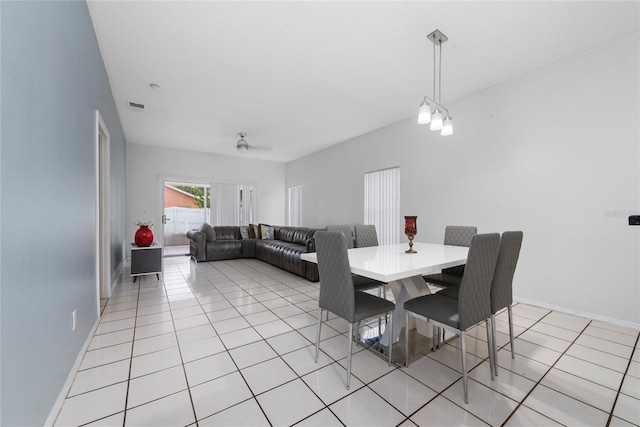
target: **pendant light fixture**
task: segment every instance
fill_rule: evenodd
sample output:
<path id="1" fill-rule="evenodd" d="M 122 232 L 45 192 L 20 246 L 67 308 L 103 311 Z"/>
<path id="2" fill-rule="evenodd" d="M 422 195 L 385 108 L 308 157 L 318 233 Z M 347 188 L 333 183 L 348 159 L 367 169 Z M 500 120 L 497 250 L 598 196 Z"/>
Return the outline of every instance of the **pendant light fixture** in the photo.
<path id="1" fill-rule="evenodd" d="M 441 104 L 441 73 L 442 45 L 449 39 L 437 29 L 426 37 L 433 43 L 433 63 L 434 67 L 433 78 L 433 100 L 427 96 L 424 96 L 423 100 L 419 107 L 417 124 L 430 124 L 430 130 L 440 130 L 442 136 L 447 136 L 453 134 L 453 121 L 449 113 L 448 109 Z M 438 88 L 437 97 L 436 94 L 436 46 L 439 46 L 438 72 L 437 71 Z M 443 110 L 445 114 L 443 117 Z"/>

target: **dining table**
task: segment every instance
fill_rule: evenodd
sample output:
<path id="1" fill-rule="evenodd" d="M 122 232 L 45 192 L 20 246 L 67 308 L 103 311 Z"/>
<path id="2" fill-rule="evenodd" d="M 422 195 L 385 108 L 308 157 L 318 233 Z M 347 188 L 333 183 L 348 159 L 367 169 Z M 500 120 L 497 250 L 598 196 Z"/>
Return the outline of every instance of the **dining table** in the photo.
<path id="1" fill-rule="evenodd" d="M 443 269 L 462 265 L 466 263 L 468 252 L 468 247 L 454 246 L 440 244 L 413 242 L 414 253 L 407 253 L 408 244 L 393 244 L 347 249 L 351 273 L 387 283 L 395 298 L 395 309 L 393 315 L 393 337 L 389 337 L 389 329 L 385 330 L 380 341 L 383 346 L 388 347 L 390 342 L 394 343 L 398 341 L 401 330 L 405 325 L 404 304 L 407 300 L 432 293 L 429 286 L 423 279 L 423 275 L 435 273 Z M 426 323 L 421 321 L 416 321 L 417 333 L 431 338 L 431 331 Z M 302 253 L 302 260 L 318 264 L 317 253 Z M 322 287 L 322 276 L 320 282 Z"/>

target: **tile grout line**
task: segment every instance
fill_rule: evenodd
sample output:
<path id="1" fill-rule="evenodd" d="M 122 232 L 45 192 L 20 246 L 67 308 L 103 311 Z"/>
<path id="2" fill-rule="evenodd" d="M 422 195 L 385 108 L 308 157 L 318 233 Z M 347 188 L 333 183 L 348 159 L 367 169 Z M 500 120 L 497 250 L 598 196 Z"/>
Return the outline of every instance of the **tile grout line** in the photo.
<path id="1" fill-rule="evenodd" d="M 305 295 L 311 299 L 310 300 L 298 302 L 303 303 L 310 301 L 317 300 L 317 297 L 310 296 L 298 289 L 301 284 L 301 281 L 297 282 L 293 281 L 288 277 L 283 277 L 275 278 L 266 273 L 272 273 L 270 272 L 264 272 L 253 267 L 247 263 L 242 263 L 243 268 L 250 269 L 252 273 L 255 272 L 261 275 L 261 277 L 251 275 L 247 275 L 247 273 L 242 273 L 242 277 L 236 276 L 235 272 L 231 272 L 231 269 L 240 273 L 241 271 L 238 266 L 232 263 L 225 263 L 223 266 L 223 270 L 221 270 L 216 267 L 212 267 L 215 271 L 223 276 L 240 292 L 240 291 L 255 299 L 254 295 L 249 291 L 252 289 L 257 289 L 258 285 L 252 288 L 252 283 L 247 282 L 250 280 L 254 282 L 269 292 L 275 293 L 275 291 L 262 284 L 260 280 L 272 280 L 276 282 L 269 285 L 281 285 L 298 293 L 284 296 L 276 294 L 278 299 L 285 300 L 290 306 L 294 306 L 302 310 L 301 314 L 314 315 L 310 314 L 315 310 L 308 311 L 309 307 L 307 303 L 305 308 L 298 306 L 298 303 L 289 301 L 287 298 L 299 295 Z M 325 404 L 313 390 L 309 390 L 322 402 L 322 407 L 318 410 L 306 416 L 300 420 L 295 422 L 297 424 L 301 423 L 316 415 L 326 409 L 343 425 L 345 424 L 332 409 L 330 406 L 366 388 L 373 392 L 373 394 L 382 399 L 385 403 L 399 412 L 404 418 L 401 424 L 407 421 L 407 420 L 413 422 L 410 417 L 415 415 L 419 411 L 431 403 L 435 399 L 440 396 L 462 409 L 467 414 L 479 419 L 484 423 L 485 421 L 481 419 L 464 408 L 444 396 L 443 393 L 460 381 L 460 378 L 450 384 L 443 390 L 411 414 L 408 416 L 404 416 L 404 413 L 397 408 L 373 389 L 371 385 L 379 379 L 391 374 L 396 370 L 400 369 L 397 365 L 393 369 L 368 382 L 363 382 L 363 386 L 355 390 L 351 391 L 346 395 L 329 404 Z M 568 342 L 570 344 L 560 354 L 560 355 L 538 380 L 527 394 L 522 398 L 504 421 L 503 424 L 508 422 L 521 407 L 523 406 L 543 416 L 552 419 L 550 416 L 536 410 L 530 408 L 522 403 L 536 390 L 540 388 L 541 382 L 546 378 L 554 367 L 559 363 L 560 359 L 568 353 L 570 349 L 576 346 L 583 346 L 582 344 L 578 344 L 577 341 L 580 337 L 587 336 L 596 338 L 600 340 L 609 341 L 607 338 L 601 338 L 596 335 L 589 335 L 586 331 L 591 326 L 595 327 L 592 320 L 586 319 L 588 322 L 571 342 L 557 337 L 549 331 L 545 332 L 538 332 L 540 334 Z M 198 305 L 203 311 L 205 315 L 207 315 L 198 296 L 196 296 L 196 292 L 205 292 L 210 289 L 216 290 L 223 300 L 229 302 L 229 298 L 219 290 L 211 280 L 213 280 L 209 278 L 213 275 L 204 276 L 210 272 L 205 270 L 202 274 L 211 287 L 200 287 L 200 279 L 198 281 L 199 283 L 191 282 L 185 276 L 187 272 L 184 266 L 175 264 L 175 271 L 182 276 L 189 291 L 194 297 Z M 127 381 L 127 389 L 125 397 L 125 404 L 123 417 L 123 425 L 127 424 L 126 423 L 127 408 L 129 395 L 132 370 L 133 354 L 133 346 L 135 342 L 135 334 L 138 323 L 139 306 L 143 293 L 146 288 L 142 288 L 139 282 L 136 291 L 137 292 L 133 331 L 133 337 L 131 343 L 131 353 L 129 359 L 129 375 Z M 213 416 L 238 405 L 246 402 L 252 398 L 257 404 L 265 418 L 269 422 L 270 426 L 274 424 L 269 420 L 265 411 L 258 401 L 256 395 L 251 388 L 242 374 L 241 370 L 233 357 L 231 357 L 231 350 L 221 341 L 222 345 L 226 353 L 232 360 L 238 373 L 240 373 L 246 385 L 250 392 L 252 397 L 236 403 L 204 418 L 203 419 Z M 287 367 L 293 371 L 295 375 L 293 379 L 277 386 L 271 388 L 260 393 L 261 395 L 289 383 L 299 379 L 309 388 L 311 387 L 302 379 L 302 375 L 307 375 L 322 369 L 328 365 L 322 367 L 303 374 L 299 374 L 284 360 L 283 356 L 298 350 L 293 350 L 287 353 L 283 354 L 275 350 L 271 343 L 259 333 L 258 334 L 261 338 L 261 339 L 269 348 L 275 352 L 277 358 L 281 359 Z M 638 348 L 633 347 L 624 372 L 614 399 L 608 418 L 607 425 L 609 425 L 613 418 L 613 412 L 616 406 L 619 397 L 622 392 L 622 387 L 627 376 L 633 361 L 633 357 L 637 352 Z M 195 420 L 194 426 L 203 420 L 197 420 L 197 415 L 195 411 L 195 407 L 191 393 L 191 387 L 186 373 L 185 364 L 179 342 L 178 343 L 178 348 L 181 358 L 181 362 L 187 385 L 187 389 L 189 392 L 191 406 Z M 566 329 L 551 323 L 545 323 L 542 321 L 555 311 L 551 310 L 536 320 L 534 318 L 534 323 L 515 336 L 514 339 L 520 336 L 526 332 L 533 329 L 536 325 L 541 324 L 558 327 L 562 329 Z M 162 286 L 169 310 L 172 322 L 174 335 L 177 339 L 178 332 L 176 329 L 176 318 L 175 318 L 169 297 L 163 275 Z M 301 335 L 309 344 L 304 346 L 315 345 L 306 336 L 299 332 L 299 328 L 294 328 L 286 319 L 295 316 L 290 316 L 283 318 L 276 314 L 277 319 L 288 325 L 295 332 Z M 243 318 L 246 322 L 247 318 L 245 317 L 255 313 L 248 312 L 248 314 L 244 314 L 238 310 L 238 306 L 232 304 L 232 308 L 239 314 L 238 318 Z M 563 392 L 549 388 L 552 390 L 586 405 L 593 407 L 594 406 L 573 397 Z M 588 363 L 592 363 L 596 365 L 619 373 L 620 371 L 615 370 L 583 358 L 575 356 L 573 356 Z M 264 305 L 262 301 L 256 299 L 253 303 L 259 304 L 265 308 L 265 312 L 273 313 L 273 310 Z M 178 393 L 183 390 L 177 392 L 168 394 L 138 406 L 136 407 L 142 406 L 147 404 Z M 104 311 L 108 309 L 109 303 L 108 299 L 104 306 L 101 307 L 100 314 L 101 318 L 105 314 Z M 474 380 L 480 384 L 485 386 L 499 394 L 504 395 L 511 400 L 511 397 L 498 390 L 494 390 L 489 386 Z M 335 359 L 323 350 L 323 354 L 326 354 L 329 359 L 333 360 L 331 364 L 335 363 L 340 364 L 339 360 Z M 484 357 L 470 372 L 474 370 L 483 363 L 487 361 L 487 357 Z M 537 347 L 550 348 L 531 341 L 524 340 Z M 92 421 L 90 423 L 107 418 L 115 414 L 108 414 L 108 415 Z M 594 382 L 579 375 L 568 373 L 589 382 Z M 607 353 L 607 351 L 597 349 L 590 346 L 585 346 L 586 348 Z M 431 389 L 430 387 L 405 372 L 411 378 Z M 635 341 L 635 346 L 637 346 L 640 339 L 640 335 L 636 334 Z M 264 324 L 255 325 L 248 323 L 250 328 L 257 332 L 255 327 Z M 517 373 L 505 368 L 503 368 L 515 375 L 521 376 L 524 378 L 528 378 Z M 217 332 L 213 323 L 207 316 L 209 325 L 214 328 L 214 331 Z M 509 342 L 508 342 L 498 348 L 500 350 L 506 349 Z M 126 291 L 132 291 L 135 289 L 128 289 L 129 284 L 124 284 Z M 249 343 L 233 348 L 239 348 L 256 343 Z M 449 367 L 441 361 L 433 359 L 435 361 L 444 366 Z M 248 367 L 257 365 L 271 359 L 268 359 L 249 366 Z M 518 355 L 525 359 L 536 360 L 522 355 Z M 196 326 L 192 326 L 182 330 L 186 330 L 197 327 Z M 345 333 L 339 333 L 339 331 L 337 336 L 345 336 Z M 181 284 L 175 283 L 176 289 L 181 286 Z M 274 336 L 274 337 L 291 332 L 289 331 Z M 112 347 L 119 344 L 114 344 L 103 348 Z M 114 319 L 113 322 L 125 319 Z M 232 278 L 226 274 L 230 274 L 234 277 Z M 197 287 L 194 291 L 192 285 Z M 173 302 L 184 301 L 180 299 Z M 175 309 L 178 310 L 185 307 L 180 307 Z M 236 280 L 240 281 L 241 284 L 237 283 Z M 211 381 L 217 380 L 217 378 L 210 380 Z M 315 291 L 309 290 L 307 292 L 313 292 Z M 95 367 L 104 366 L 105 365 L 99 365 Z M 281 280 L 286 280 L 286 282 L 282 282 Z M 109 331 L 112 332 L 120 332 L 118 331 Z M 177 276 L 175 280 L 179 280 Z M 477 340 L 482 341 L 478 337 Z M 354 378 L 358 378 L 355 374 Z M 607 329 L 605 328 L 598 328 L 599 329 Z M 206 262 L 210 265 L 212 263 Z M 228 333 L 235 332 L 236 331 L 232 331 Z M 122 285 L 120 282 L 118 285 Z M 228 295 L 231 292 L 227 292 Z M 122 295 L 123 298 L 126 295 Z M 565 336 L 562 333 L 561 336 Z M 574 330 L 568 329 L 570 331 Z M 118 361 L 108 363 L 113 363 Z"/>
<path id="2" fill-rule="evenodd" d="M 250 386 L 233 357 L 230 355 L 230 350 L 224 342 L 220 339 L 221 343 L 224 347 L 225 351 L 234 364 L 236 368 L 238 373 L 241 377 L 245 383 L 252 396 L 251 398 L 254 400 L 271 426 L 273 425 L 271 421 L 257 399 L 256 395 L 253 390 Z M 245 402 L 250 399 L 247 399 L 223 409 L 208 416 L 201 419 L 206 419 L 233 407 Z M 215 267 L 211 266 L 232 282 L 235 286 L 239 287 L 235 281 L 226 274 Z M 253 325 L 249 324 L 249 328 L 241 328 L 246 329 L 252 328 L 265 342 L 268 345 L 275 351 L 270 345 L 264 337 L 255 329 Z M 214 283 L 207 279 L 211 284 L 220 294 L 228 303 L 229 299 L 221 292 L 217 288 Z M 213 324 L 210 318 L 207 316 L 209 323 L 214 329 L 214 330 L 219 338 L 220 335 Z M 237 310 L 236 306 L 230 303 L 232 305 L 233 309 L 237 311 L 243 319 L 246 321 L 245 316 Z M 260 394 L 265 393 L 280 386 L 288 383 L 295 380 L 295 379 L 285 383 L 268 390 Z M 203 312 L 204 311 L 198 297 L 194 296 Z M 235 348 L 243 347 L 243 346 L 252 344 L 251 342 L 246 344 Z M 266 306 L 265 309 L 271 311 Z M 231 373 L 224 375 L 224 376 L 232 374 Z M 277 353 L 279 358 L 280 356 L 276 351 L 276 355 Z M 201 421 L 196 419 L 196 422 Z M 240 270 L 233 268 L 237 271 Z M 284 284 L 284 283 L 277 281 L 280 283 Z M 244 290 L 243 288 L 243 292 L 247 292 Z M 228 333 L 236 332 L 232 331 Z M 187 284 L 189 285 L 188 279 Z M 282 361 L 286 364 L 284 360 Z M 188 287 L 191 289 L 191 286 Z M 295 373 L 295 371 L 291 370 Z M 274 280 L 278 279 L 271 279 Z M 209 264 L 209 262 L 206 263 Z M 262 304 L 258 301 L 262 305 Z"/>
<path id="3" fill-rule="evenodd" d="M 503 425 L 508 421 L 523 404 L 525 400 L 529 397 L 538 386 L 546 387 L 540 383 L 541 382 L 573 345 L 580 345 L 575 343 L 585 332 L 592 323 L 593 319 L 589 319 L 589 322 L 587 323 L 576 337 L 549 368 L 535 384 L 531 389 L 518 404 L 508 417 L 504 420 Z M 586 405 L 606 413 L 606 412 L 588 403 L 562 392 L 561 391 L 549 388 L 554 391 Z M 523 333 L 530 329 L 537 324 L 541 322 L 544 318 L 553 313 L 553 309 L 524 331 Z M 525 405 L 528 408 L 558 423 L 562 424 L 562 423 Z M 567 372 L 568 374 L 573 375 L 584 380 L 590 381 L 586 379 Z M 585 362 L 592 363 L 587 361 Z M 561 370 L 559 371 L 566 372 Z"/>
<path id="4" fill-rule="evenodd" d="M 123 415 L 123 427 L 127 426 L 126 425 L 127 410 L 131 379 L 132 368 L 133 362 L 133 356 L 135 340 L 137 322 L 138 306 L 140 299 L 140 286 L 143 276 L 140 276 L 140 279 L 137 285 L 136 311 L 134 319 L 133 333 L 132 337 L 131 348 L 131 355 L 129 359 L 129 369 L 127 381 L 127 389 L 126 389 L 124 406 Z"/>
<path id="5" fill-rule="evenodd" d="M 636 352 L 638 344 L 640 340 L 640 333 L 637 334 L 635 343 L 632 349 L 631 356 L 630 354 L 629 360 L 618 389 L 609 415 L 606 425 L 608 427 L 611 423 L 618 399 L 622 391 L 621 391 L 631 365 L 634 354 Z"/>
<path id="6" fill-rule="evenodd" d="M 206 419 L 226 410 L 241 404 L 247 401 L 252 398 L 256 403 L 266 419 L 270 426 L 273 426 L 267 415 L 257 399 L 255 394 L 249 385 L 247 381 L 236 362 L 231 355 L 229 350 L 224 342 L 219 338 L 224 350 L 235 366 L 239 375 L 240 375 L 244 382 L 247 388 L 250 392 L 252 396 L 251 398 L 242 401 L 207 416 L 201 419 L 198 419 L 196 414 L 196 425 L 198 425 L 199 421 Z M 217 336 L 220 337 L 220 335 L 213 324 L 210 318 L 207 316 L 209 323 L 215 331 Z M 203 308 L 198 297 L 193 294 L 200 307 L 206 315 L 206 313 Z M 220 294 L 228 303 L 228 300 L 224 294 L 220 293 Z M 214 284 L 208 279 L 207 279 L 212 286 L 217 290 Z M 185 278 L 190 289 L 192 289 L 187 279 Z M 225 277 L 229 278 L 228 276 L 221 272 Z M 230 372 L 224 376 L 232 374 Z M 242 313 L 238 312 L 243 318 Z M 235 283 L 231 278 L 230 280 L 235 284 Z M 195 414 L 195 405 L 194 408 L 194 416 Z M 232 305 L 234 309 L 238 310 Z M 216 270 L 218 269 L 212 266 Z M 183 366 L 184 368 L 184 361 Z M 185 375 L 186 377 L 186 370 Z"/>
<path id="7" fill-rule="evenodd" d="M 169 311 L 173 327 L 173 332 L 175 336 L 178 350 L 180 357 L 181 365 L 183 374 L 185 379 L 186 387 L 191 405 L 192 413 L 195 421 L 195 425 L 198 426 L 198 419 L 194 403 L 188 376 L 186 370 L 185 364 L 175 323 L 175 319 L 167 291 L 166 285 L 164 282 L 165 276 L 163 273 L 162 278 L 162 285 L 169 307 Z M 192 288 L 189 286 L 190 292 Z M 174 394 L 181 392 L 182 390 L 175 393 Z M 183 274 L 179 269 L 181 275 Z M 196 297 L 196 301 L 199 302 Z"/>

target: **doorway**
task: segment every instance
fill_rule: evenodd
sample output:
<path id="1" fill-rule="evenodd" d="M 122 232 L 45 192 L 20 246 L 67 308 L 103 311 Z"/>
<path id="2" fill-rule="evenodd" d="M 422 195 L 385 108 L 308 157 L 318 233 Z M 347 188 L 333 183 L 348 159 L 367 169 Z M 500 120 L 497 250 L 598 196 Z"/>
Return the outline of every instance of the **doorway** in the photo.
<path id="1" fill-rule="evenodd" d="M 96 136 L 96 154 L 95 158 L 96 180 L 96 234 L 95 238 L 96 246 L 96 286 L 98 313 L 101 313 L 101 302 L 111 297 L 112 284 L 111 279 L 110 225 L 110 136 L 99 111 L 96 110 L 95 122 Z"/>
<path id="2" fill-rule="evenodd" d="M 164 208 L 162 217 L 164 244 L 164 257 L 189 255 L 189 239 L 185 236 L 189 230 L 199 229 L 204 222 L 210 223 L 211 205 L 211 184 L 189 182 L 164 181 Z"/>

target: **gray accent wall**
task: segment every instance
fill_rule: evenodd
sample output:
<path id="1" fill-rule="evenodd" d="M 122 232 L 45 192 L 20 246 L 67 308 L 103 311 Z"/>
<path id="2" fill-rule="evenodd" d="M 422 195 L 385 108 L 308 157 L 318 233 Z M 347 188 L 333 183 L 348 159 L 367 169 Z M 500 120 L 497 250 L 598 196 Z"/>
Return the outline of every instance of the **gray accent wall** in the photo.
<path id="1" fill-rule="evenodd" d="M 95 163 L 95 109 L 100 111 L 111 137 L 111 252 L 113 274 L 119 272 L 124 261 L 125 169 L 125 141 L 86 3 L 82 1 L 59 1 L 25 2 L 1 1 L 0 6 L 1 32 L 1 105 L 0 195 L 1 395 L 0 426 L 37 426 L 45 422 L 98 316 L 95 259 L 96 176 Z M 78 326 L 75 332 L 70 329 L 73 309 L 78 309 Z"/>
<path id="2" fill-rule="evenodd" d="M 363 173 L 399 165 L 401 176 L 401 215 L 418 215 L 418 242 L 442 242 L 446 225 L 475 225 L 480 233 L 522 229 L 524 233 L 522 250 L 514 282 L 514 296 L 521 300 L 595 318 L 640 327 L 640 227 L 627 226 L 627 216 L 640 210 L 640 129 L 639 38 L 636 34 L 447 104 L 454 121 L 454 134 L 446 138 L 428 129 L 428 125 L 417 125 L 413 117 L 287 164 L 287 186 L 303 185 L 303 224 L 311 227 L 363 221 Z M 416 88 L 416 113 L 424 89 Z"/>

